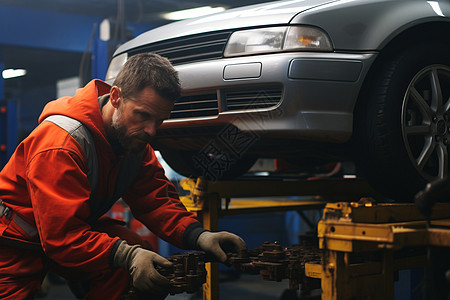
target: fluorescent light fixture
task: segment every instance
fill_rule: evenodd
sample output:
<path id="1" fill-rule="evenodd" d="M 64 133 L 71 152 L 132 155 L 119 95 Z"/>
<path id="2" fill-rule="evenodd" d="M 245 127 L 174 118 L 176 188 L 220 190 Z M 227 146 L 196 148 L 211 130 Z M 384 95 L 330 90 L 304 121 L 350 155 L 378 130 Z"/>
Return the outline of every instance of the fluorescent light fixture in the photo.
<path id="1" fill-rule="evenodd" d="M 226 10 L 226 8 L 220 6 L 216 7 L 208 6 L 202 6 L 204 7 L 200 7 L 188 9 L 162 14 L 162 18 L 173 21 L 193 18 L 208 15 Z"/>
<path id="2" fill-rule="evenodd" d="M 3 79 L 7 79 L 12 78 L 23 76 L 27 74 L 27 71 L 24 69 L 6 69 L 2 71 L 2 75 Z"/>

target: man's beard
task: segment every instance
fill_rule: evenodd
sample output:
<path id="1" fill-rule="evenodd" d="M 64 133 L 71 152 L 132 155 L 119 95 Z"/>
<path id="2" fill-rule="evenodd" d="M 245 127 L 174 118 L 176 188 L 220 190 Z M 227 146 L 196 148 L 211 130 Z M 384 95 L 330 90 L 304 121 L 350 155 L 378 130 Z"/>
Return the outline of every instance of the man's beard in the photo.
<path id="1" fill-rule="evenodd" d="M 132 136 L 127 133 L 127 128 L 123 124 L 121 119 L 122 117 L 122 112 L 119 108 L 113 115 L 111 125 L 115 132 L 115 137 L 123 149 L 131 153 L 135 153 L 139 152 L 145 148 L 147 143 L 151 141 L 148 136 L 142 137 L 144 136 Z M 141 139 L 137 142 L 136 138 Z M 143 140 L 148 141 L 145 143 Z"/>

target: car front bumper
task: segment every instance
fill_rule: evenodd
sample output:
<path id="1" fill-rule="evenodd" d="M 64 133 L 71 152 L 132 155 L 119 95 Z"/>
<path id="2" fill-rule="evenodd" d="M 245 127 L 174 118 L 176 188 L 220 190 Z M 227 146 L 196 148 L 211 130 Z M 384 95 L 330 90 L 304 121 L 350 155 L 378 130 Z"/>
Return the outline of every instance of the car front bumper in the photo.
<path id="1" fill-rule="evenodd" d="M 161 128 L 165 135 L 178 128 L 200 128 L 233 125 L 243 132 L 251 132 L 261 137 L 310 140 L 332 142 L 345 142 L 351 137 L 353 124 L 353 110 L 365 77 L 376 56 L 376 52 L 366 53 L 317 53 L 298 52 L 294 53 L 282 53 L 222 59 L 218 60 L 198 62 L 176 66 L 183 87 L 183 96 L 188 96 L 192 99 L 208 93 L 217 95 L 218 107 L 217 114 L 176 119 L 170 119 L 164 122 Z M 277 104 L 262 108 L 251 108 L 251 105 L 235 110 L 228 109 L 227 96 L 228 91 L 251 90 L 259 97 L 264 97 L 264 90 L 269 86 L 280 87 L 281 96 Z"/>

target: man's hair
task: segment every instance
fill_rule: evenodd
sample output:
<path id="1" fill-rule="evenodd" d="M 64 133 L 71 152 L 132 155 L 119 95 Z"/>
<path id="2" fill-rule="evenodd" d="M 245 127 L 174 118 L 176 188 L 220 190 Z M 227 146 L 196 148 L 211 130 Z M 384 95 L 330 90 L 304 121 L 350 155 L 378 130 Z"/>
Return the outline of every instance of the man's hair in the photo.
<path id="1" fill-rule="evenodd" d="M 122 95 L 125 99 L 130 99 L 145 88 L 150 87 L 154 88 L 159 95 L 164 98 L 176 102 L 180 97 L 181 89 L 178 74 L 169 61 L 169 60 L 155 53 L 140 53 L 130 57 L 120 70 L 113 84 L 121 89 Z"/>

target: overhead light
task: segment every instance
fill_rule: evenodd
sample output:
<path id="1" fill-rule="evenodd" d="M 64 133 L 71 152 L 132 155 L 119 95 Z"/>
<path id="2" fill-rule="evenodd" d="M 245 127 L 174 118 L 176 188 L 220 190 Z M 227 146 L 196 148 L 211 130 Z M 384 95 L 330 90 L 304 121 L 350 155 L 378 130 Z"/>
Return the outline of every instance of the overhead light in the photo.
<path id="1" fill-rule="evenodd" d="M 176 20 L 180 20 L 193 18 L 208 15 L 226 10 L 226 8 L 224 7 L 219 6 L 215 7 L 209 6 L 202 6 L 204 7 L 200 7 L 188 9 L 162 14 L 162 17 L 165 19 L 174 21 Z"/>
<path id="2" fill-rule="evenodd" d="M 3 79 L 7 79 L 12 78 L 23 76 L 27 74 L 27 71 L 24 69 L 6 69 L 2 71 L 2 75 Z"/>

